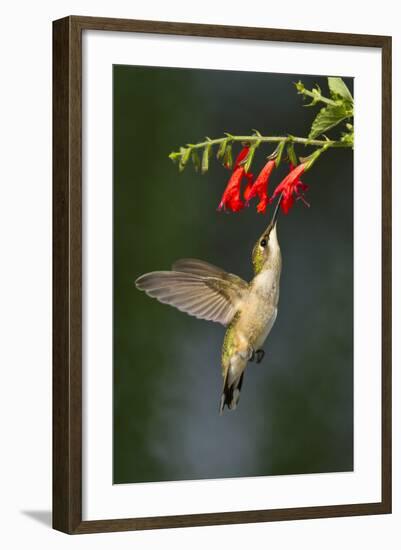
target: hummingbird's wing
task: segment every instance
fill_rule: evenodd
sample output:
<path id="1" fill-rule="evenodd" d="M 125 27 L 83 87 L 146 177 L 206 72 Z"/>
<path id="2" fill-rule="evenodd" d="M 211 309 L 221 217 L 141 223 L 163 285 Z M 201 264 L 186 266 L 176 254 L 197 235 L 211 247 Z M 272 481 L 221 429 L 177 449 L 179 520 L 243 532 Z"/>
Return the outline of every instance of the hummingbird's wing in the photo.
<path id="1" fill-rule="evenodd" d="M 233 274 L 227 272 L 221 268 L 207 262 L 201 260 L 190 258 L 182 259 L 175 262 L 172 266 L 173 271 L 185 272 L 202 276 L 217 277 L 232 283 L 245 291 L 248 290 L 248 284 L 241 278 Z"/>
<path id="2" fill-rule="evenodd" d="M 173 271 L 157 271 L 143 275 L 136 280 L 136 285 L 138 289 L 145 291 L 148 295 L 157 299 L 161 302 L 171 305 L 195 317 L 220 323 L 224 325 L 229 324 L 238 310 L 245 295 L 248 291 L 248 284 L 240 278 L 221 269 L 199 260 L 180 260 L 173 265 Z"/>

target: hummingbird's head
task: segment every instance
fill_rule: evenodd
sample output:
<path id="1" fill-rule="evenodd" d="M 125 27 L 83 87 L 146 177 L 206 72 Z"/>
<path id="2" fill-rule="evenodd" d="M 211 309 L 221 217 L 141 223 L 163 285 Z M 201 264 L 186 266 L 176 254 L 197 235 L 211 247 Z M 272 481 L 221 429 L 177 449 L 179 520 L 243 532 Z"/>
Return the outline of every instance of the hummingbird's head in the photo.
<path id="1" fill-rule="evenodd" d="M 255 275 L 268 268 L 273 269 L 281 269 L 281 253 L 277 235 L 277 221 L 280 203 L 280 199 L 279 199 L 271 221 L 254 246 L 252 254 L 252 261 Z"/>

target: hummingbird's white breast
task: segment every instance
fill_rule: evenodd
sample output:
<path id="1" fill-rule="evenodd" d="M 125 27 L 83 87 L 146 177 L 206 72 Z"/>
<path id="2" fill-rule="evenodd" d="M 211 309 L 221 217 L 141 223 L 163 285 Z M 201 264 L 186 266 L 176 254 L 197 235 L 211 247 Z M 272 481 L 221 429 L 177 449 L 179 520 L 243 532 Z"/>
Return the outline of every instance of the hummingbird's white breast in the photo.
<path id="1" fill-rule="evenodd" d="M 261 348 L 275 322 L 277 315 L 277 308 L 279 296 L 279 275 L 276 270 L 271 269 L 267 269 L 256 275 L 251 284 L 248 296 L 244 302 L 238 326 L 238 330 L 247 337 L 249 344 L 255 349 Z"/>

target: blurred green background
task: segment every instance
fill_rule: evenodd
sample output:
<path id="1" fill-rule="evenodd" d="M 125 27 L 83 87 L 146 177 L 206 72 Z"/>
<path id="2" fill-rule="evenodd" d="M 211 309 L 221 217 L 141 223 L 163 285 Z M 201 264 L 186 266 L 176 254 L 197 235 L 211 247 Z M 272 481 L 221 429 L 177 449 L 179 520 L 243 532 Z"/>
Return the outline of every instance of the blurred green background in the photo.
<path id="1" fill-rule="evenodd" d="M 220 353 L 225 327 L 196 319 L 152 299 L 135 289 L 134 280 L 146 271 L 169 269 L 175 259 L 195 256 L 218 265 L 249 280 L 252 275 L 250 258 L 252 246 L 267 224 L 269 218 L 256 214 L 255 205 L 236 214 L 225 214 L 216 210 L 230 173 L 213 159 L 208 173 L 202 177 L 190 167 L 180 174 L 167 155 L 186 143 L 200 141 L 204 136 L 219 137 L 226 131 L 246 135 L 254 128 L 267 135 L 292 134 L 306 137 L 317 108 L 306 109 L 293 84 L 300 77 L 308 88 L 317 83 L 327 93 L 327 78 L 313 76 L 124 66 L 113 66 L 114 161 L 114 483 L 348 471 L 353 469 L 353 159 L 351 150 L 334 149 L 325 154 L 302 179 L 311 186 L 306 196 L 312 207 L 308 209 L 299 201 L 287 217 L 282 215 L 277 226 L 283 257 L 279 313 L 274 327 L 264 347 L 266 354 L 261 365 L 250 364 L 246 374 L 238 410 L 218 416 L 221 387 Z M 256 173 L 272 148 L 259 148 L 252 171 Z M 272 178 L 271 187 L 278 183 L 285 170 L 284 166 Z M 344 79 L 351 90 L 353 79 Z M 307 150 L 297 147 L 301 155 Z"/>

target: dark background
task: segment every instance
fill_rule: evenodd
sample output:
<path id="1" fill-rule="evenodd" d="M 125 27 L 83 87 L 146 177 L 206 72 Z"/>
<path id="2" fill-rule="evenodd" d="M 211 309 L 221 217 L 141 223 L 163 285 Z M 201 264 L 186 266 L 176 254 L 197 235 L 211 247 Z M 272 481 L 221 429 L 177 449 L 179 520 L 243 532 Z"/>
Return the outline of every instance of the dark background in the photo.
<path id="1" fill-rule="evenodd" d="M 301 78 L 309 89 L 317 82 L 327 94 L 327 78 L 298 75 L 114 66 L 114 483 L 345 471 L 353 469 L 353 160 L 351 150 L 334 149 L 325 154 L 302 179 L 311 186 L 307 194 L 310 210 L 298 201 L 288 216 L 280 216 L 278 231 L 283 257 L 278 319 L 264 347 L 266 354 L 262 364 L 248 367 L 238 410 L 218 416 L 221 386 L 220 357 L 224 326 L 192 318 L 141 293 L 133 285 L 140 273 L 169 268 L 175 259 L 195 256 L 216 264 L 249 280 L 252 275 L 250 256 L 253 245 L 267 224 L 271 209 L 267 217 L 257 214 L 254 206 L 237 214 L 224 214 L 216 210 L 230 173 L 213 159 L 208 173 L 202 177 L 189 166 L 181 175 L 167 155 L 184 143 L 202 141 L 204 136 L 219 137 L 225 132 L 249 135 L 254 127 L 265 135 L 293 134 L 306 137 L 317 108 L 305 108 L 292 83 Z M 274 149 L 266 146 L 257 151 L 253 172 L 262 166 L 264 157 Z M 278 183 L 284 167 L 272 177 L 271 187 Z M 308 150 L 298 146 L 297 152 L 303 154 Z M 344 80 L 352 91 L 352 79 Z"/>

